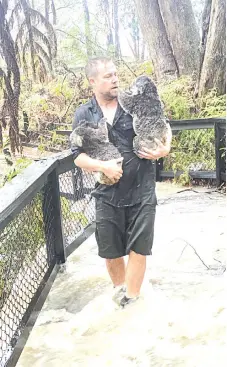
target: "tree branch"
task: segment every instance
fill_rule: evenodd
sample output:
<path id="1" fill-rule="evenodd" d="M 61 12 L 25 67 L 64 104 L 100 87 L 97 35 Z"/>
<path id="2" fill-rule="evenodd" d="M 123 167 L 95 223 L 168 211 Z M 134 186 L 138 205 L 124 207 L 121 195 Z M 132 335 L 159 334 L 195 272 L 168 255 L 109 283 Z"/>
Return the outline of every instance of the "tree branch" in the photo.
<path id="1" fill-rule="evenodd" d="M 188 242 L 184 239 L 180 238 L 175 238 L 175 239 L 170 242 L 172 242 L 178 239 L 179 239 L 185 242 L 186 244 L 183 249 L 180 256 L 177 261 L 178 263 L 183 254 L 187 246 L 190 246 L 194 251 L 194 252 L 199 259 L 205 267 L 209 270 L 210 270 L 210 266 L 206 265 L 202 258 L 199 255 L 194 247 L 195 246 L 193 246 Z"/>

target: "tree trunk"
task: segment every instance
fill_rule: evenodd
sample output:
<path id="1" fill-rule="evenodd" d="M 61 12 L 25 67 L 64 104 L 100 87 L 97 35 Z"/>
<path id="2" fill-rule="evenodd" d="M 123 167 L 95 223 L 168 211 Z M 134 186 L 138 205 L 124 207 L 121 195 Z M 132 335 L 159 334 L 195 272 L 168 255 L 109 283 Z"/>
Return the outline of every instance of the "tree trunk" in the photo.
<path id="1" fill-rule="evenodd" d="M 146 45 L 143 39 L 142 40 L 141 52 L 140 61 L 144 62 L 145 56 L 145 49 Z"/>
<path id="2" fill-rule="evenodd" d="M 87 56 L 90 57 L 91 57 L 92 53 L 91 44 L 91 40 L 90 23 L 90 15 L 87 0 L 83 0 L 84 17 L 85 25 L 85 34 L 86 42 Z"/>
<path id="3" fill-rule="evenodd" d="M 121 54 L 120 42 L 119 35 L 119 24 L 118 7 L 118 0 L 113 0 L 113 8 L 114 20 L 115 38 L 115 56 L 116 58 L 120 58 Z"/>
<path id="4" fill-rule="evenodd" d="M 132 17 L 131 26 L 132 30 L 131 35 L 133 40 L 134 50 L 135 59 L 138 61 L 139 61 L 140 55 L 140 32 L 138 23 L 136 18 L 136 14 L 134 13 Z"/>
<path id="5" fill-rule="evenodd" d="M 135 0 L 140 26 L 145 40 L 148 46 L 150 57 L 153 62 L 156 76 L 158 80 L 167 79 L 172 79 L 177 78 L 178 74 L 178 66 L 173 53 L 167 34 L 160 11 L 158 0 Z"/>
<path id="6" fill-rule="evenodd" d="M 31 59 L 32 73 L 33 81 L 36 81 L 36 75 L 35 62 L 34 57 L 35 59 L 34 39 L 33 38 L 32 28 L 30 16 L 26 10 L 25 15 L 28 32 L 29 41 L 30 47 L 30 55 Z"/>
<path id="7" fill-rule="evenodd" d="M 226 5 L 225 0 L 212 0 L 212 3 L 209 29 L 206 42 L 206 46 L 199 84 L 199 95 L 204 94 L 208 89 L 216 88 L 219 94 L 225 94 L 226 90 L 226 22 Z"/>
<path id="8" fill-rule="evenodd" d="M 4 90 L 4 98 L 7 99 L 6 104 L 10 119 L 9 128 L 9 132 L 10 144 L 12 153 L 15 153 L 15 150 L 21 149 L 20 142 L 19 134 L 18 115 L 19 102 L 20 90 L 20 73 L 19 68 L 17 62 L 16 54 L 13 40 L 11 35 L 6 17 L 7 10 L 0 1 L 0 42 L 1 54 L 4 61 L 6 65 L 7 72 L 0 68 L 0 72 L 3 77 L 5 87 Z"/>
<path id="9" fill-rule="evenodd" d="M 32 29 L 31 18 L 29 10 L 30 9 L 27 1 L 26 0 L 22 0 L 21 3 L 25 17 L 26 25 L 28 33 L 29 44 L 30 48 L 30 53 L 31 61 L 32 73 L 33 81 L 36 81 L 36 75 L 35 62 L 34 60 L 35 56 L 35 52 L 33 34 Z"/>
<path id="10" fill-rule="evenodd" d="M 102 0 L 102 4 L 105 15 L 108 30 L 107 35 L 107 48 L 114 46 L 114 42 L 112 28 L 110 12 L 110 7 L 109 0 Z"/>
<path id="11" fill-rule="evenodd" d="M 50 0 L 45 0 L 45 17 L 47 20 L 48 22 L 49 20 L 49 16 L 50 4 Z"/>
<path id="12" fill-rule="evenodd" d="M 57 21 L 56 8 L 55 7 L 54 0 L 52 0 L 51 3 L 51 7 L 53 19 L 53 25 L 56 25 Z"/>
<path id="13" fill-rule="evenodd" d="M 204 58 L 206 47 L 208 32 L 209 31 L 210 17 L 211 12 L 212 0 L 206 0 L 202 16 L 202 34 L 200 46 L 200 58 L 199 73 L 196 86 L 195 94 L 196 98 L 198 96 L 200 77 L 201 79 L 201 74 Z"/>
<path id="14" fill-rule="evenodd" d="M 164 21 L 168 39 L 169 39 L 172 49 L 174 55 L 178 66 L 179 75 L 192 74 L 194 71 L 198 76 L 199 62 L 199 48 L 200 40 L 199 31 L 196 22 L 192 7 L 191 0 L 158 0 L 163 21 Z"/>
<path id="15" fill-rule="evenodd" d="M 212 0 L 206 0 L 202 17 L 202 33 L 200 51 L 200 72 L 201 70 L 204 58 L 207 40 L 208 33 L 209 29 L 210 19 L 211 12 Z"/>
<path id="16" fill-rule="evenodd" d="M 2 150 L 3 146 L 3 135 L 2 132 L 3 134 L 2 130 L 1 119 L 0 122 L 0 147 Z"/>

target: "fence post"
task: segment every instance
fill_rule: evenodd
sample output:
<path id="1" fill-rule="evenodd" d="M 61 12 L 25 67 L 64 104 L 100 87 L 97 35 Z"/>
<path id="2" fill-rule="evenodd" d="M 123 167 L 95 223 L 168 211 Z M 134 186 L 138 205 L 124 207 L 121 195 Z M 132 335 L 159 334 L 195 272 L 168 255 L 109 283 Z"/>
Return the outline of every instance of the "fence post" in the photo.
<path id="1" fill-rule="evenodd" d="M 43 201 L 43 212 L 44 224 L 46 239 L 47 249 L 48 263 L 50 263 L 51 259 L 54 256 L 58 264 L 65 263 L 66 261 L 65 243 L 63 231 L 61 209 L 60 197 L 59 182 L 59 178 L 55 167 L 55 170 L 49 174 L 47 183 L 44 188 L 43 192 L 44 196 Z M 51 230 L 53 235 L 49 235 Z M 51 220 L 49 219 L 51 215 Z"/>
<path id="2" fill-rule="evenodd" d="M 161 159 L 156 160 L 156 182 L 160 182 L 162 181 L 161 172 L 163 169 L 163 158 L 159 158 Z"/>
<path id="3" fill-rule="evenodd" d="M 220 130 L 219 126 L 217 122 L 216 121 L 214 125 L 215 131 L 215 151 L 216 169 L 216 184 L 218 188 L 221 184 L 221 153 L 220 149 L 221 145 L 221 137 Z"/>

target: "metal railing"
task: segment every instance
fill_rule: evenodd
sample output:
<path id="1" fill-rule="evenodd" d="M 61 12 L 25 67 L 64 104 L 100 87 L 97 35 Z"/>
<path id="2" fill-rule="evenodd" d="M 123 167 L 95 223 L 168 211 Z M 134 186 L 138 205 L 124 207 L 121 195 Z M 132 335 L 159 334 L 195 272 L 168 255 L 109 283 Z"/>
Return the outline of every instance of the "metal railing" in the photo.
<path id="1" fill-rule="evenodd" d="M 0 366 L 15 366 L 29 334 L 30 327 L 34 324 L 37 313 L 41 308 L 48 292 L 61 264 L 65 262 L 67 257 L 75 249 L 94 231 L 94 224 L 95 213 L 94 202 L 89 195 L 95 184 L 92 174 L 84 173 L 74 165 L 72 156 L 69 152 L 54 158 L 50 158 L 31 164 L 22 174 L 17 176 L 12 182 L 5 185 L 0 191 Z"/>
<path id="2" fill-rule="evenodd" d="M 223 151 L 226 146 L 226 125 L 225 118 L 204 118 L 206 119 L 182 120 L 171 120 L 170 123 L 173 134 L 174 135 L 181 131 L 186 130 L 209 129 L 214 129 L 215 133 L 215 144 L 214 148 L 215 152 L 215 170 L 198 170 L 188 172 L 189 176 L 193 179 L 205 179 L 216 180 L 216 186 L 219 187 L 223 181 L 226 181 L 226 159 L 223 155 Z M 173 178 L 182 174 L 184 171 L 166 171 L 163 169 L 164 163 L 164 159 L 161 159 L 156 162 L 156 181 L 161 181 L 168 178 Z"/>

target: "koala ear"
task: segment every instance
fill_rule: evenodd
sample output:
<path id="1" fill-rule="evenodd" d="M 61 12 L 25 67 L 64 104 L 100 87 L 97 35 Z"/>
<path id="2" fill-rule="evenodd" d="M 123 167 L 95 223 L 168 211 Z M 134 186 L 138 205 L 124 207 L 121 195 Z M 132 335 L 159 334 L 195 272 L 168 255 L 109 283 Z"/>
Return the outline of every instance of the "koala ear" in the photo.
<path id="1" fill-rule="evenodd" d="M 132 96 L 136 96 L 140 94 L 141 94 L 141 92 L 139 88 L 136 87 L 138 86 L 134 86 L 131 88 L 132 94 Z"/>

